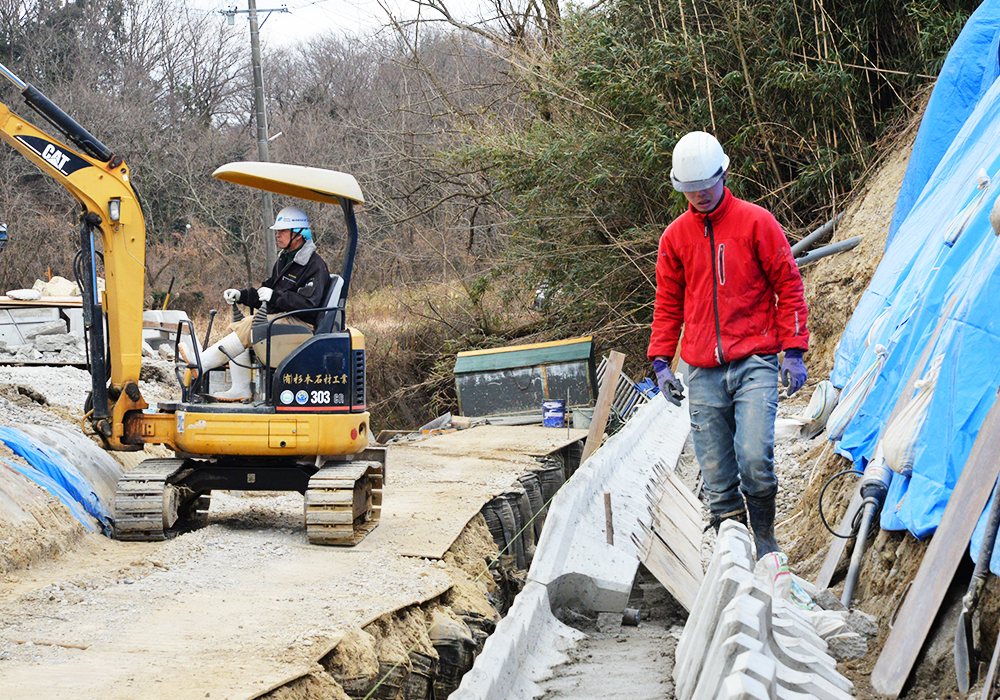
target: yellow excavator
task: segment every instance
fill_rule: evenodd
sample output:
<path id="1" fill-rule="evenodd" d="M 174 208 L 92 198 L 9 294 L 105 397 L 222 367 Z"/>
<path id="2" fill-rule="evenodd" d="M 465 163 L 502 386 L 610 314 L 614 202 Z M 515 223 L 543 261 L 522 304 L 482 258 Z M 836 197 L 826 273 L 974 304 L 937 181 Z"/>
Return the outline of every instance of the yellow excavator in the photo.
<path id="1" fill-rule="evenodd" d="M 138 451 L 148 444 L 165 444 L 176 457 L 147 459 L 119 480 L 115 503 L 114 538 L 126 540 L 160 540 L 205 521 L 212 490 L 297 491 L 304 494 L 304 521 L 310 543 L 354 546 L 379 523 L 386 450 L 369 447 L 369 415 L 366 405 L 365 344 L 362 333 L 345 326 L 344 310 L 359 238 L 354 206 L 364 202 L 358 183 L 348 174 L 308 167 L 257 162 L 234 163 L 217 168 L 213 176 L 232 183 L 316 202 L 340 205 L 347 230 L 342 272 L 331 276 L 327 300 L 314 331 L 291 339 L 278 334 L 293 325 L 268 322 L 265 314 L 257 314 L 252 334 L 262 388 L 256 400 L 235 404 L 203 402 L 200 393 L 207 378 L 198 359 L 175 367 L 182 387 L 180 401 L 149 406 L 140 391 L 145 263 L 145 221 L 126 163 L 36 89 L 0 64 L 0 72 L 19 89 L 26 103 L 64 135 L 76 148 L 69 147 L 0 105 L 0 137 L 71 193 L 80 205 L 80 246 L 75 269 L 81 285 L 89 367 L 94 382 L 85 418 L 109 450 Z M 178 342 L 183 332 L 195 338 L 193 326 L 187 321 L 178 328 Z M 97 278 L 101 260 L 105 279 L 104 294 L 98 292 Z"/>

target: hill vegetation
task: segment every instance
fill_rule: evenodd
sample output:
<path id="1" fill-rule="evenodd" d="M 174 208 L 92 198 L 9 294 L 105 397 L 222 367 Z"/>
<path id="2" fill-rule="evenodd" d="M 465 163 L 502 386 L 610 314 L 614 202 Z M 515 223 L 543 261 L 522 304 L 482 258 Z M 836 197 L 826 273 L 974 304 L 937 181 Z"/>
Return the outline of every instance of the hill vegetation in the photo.
<path id="1" fill-rule="evenodd" d="M 683 204 L 669 186 L 670 152 L 679 135 L 696 128 L 715 132 L 732 158 L 733 191 L 774 210 L 793 239 L 831 218 L 866 177 L 920 93 L 930 87 L 948 49 L 977 3 L 970 0 L 792 1 L 602 0 L 591 6 L 561 6 L 554 0 L 497 3 L 481 21 L 463 21 L 441 0 L 413 0 L 421 5 L 421 21 L 394 21 L 381 32 L 360 40 L 327 35 L 294 48 L 263 50 L 272 160 L 343 170 L 358 177 L 366 198 L 355 290 L 370 295 L 349 308 L 351 322 L 370 335 L 372 392 L 382 425 L 413 426 L 453 406 L 446 352 L 594 332 L 600 347 L 624 349 L 636 374 L 646 374 L 643 358 L 651 316 L 653 255 L 659 234 Z M 256 159 L 247 27 L 228 27 L 221 18 L 192 10 L 167 13 L 149 0 L 79 0 L 65 5 L 27 0 L 0 7 L 0 60 L 24 80 L 35 85 L 129 162 L 144 203 L 148 232 L 147 297 L 151 304 L 175 281 L 172 304 L 198 314 L 221 304 L 220 289 L 264 278 L 262 214 L 255 194 L 215 181 L 209 175 L 222 162 Z M 11 150 L 0 150 L 0 218 L 9 224 L 11 241 L 0 257 L 0 281 L 6 290 L 28 285 L 47 274 L 70 276 L 78 213 L 73 200 Z M 310 209 L 317 241 L 334 268 L 339 249 L 339 211 Z M 14 89 L 4 86 L 0 100 L 27 116 Z"/>

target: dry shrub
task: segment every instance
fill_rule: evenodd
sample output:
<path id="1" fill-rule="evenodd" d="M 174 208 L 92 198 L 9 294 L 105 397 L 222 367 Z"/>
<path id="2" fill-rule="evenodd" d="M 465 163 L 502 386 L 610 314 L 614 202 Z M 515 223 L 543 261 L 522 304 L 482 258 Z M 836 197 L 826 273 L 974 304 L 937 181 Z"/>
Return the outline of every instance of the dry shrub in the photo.
<path id="1" fill-rule="evenodd" d="M 222 337 L 230 320 L 230 310 L 221 297 L 222 291 L 230 287 L 243 287 L 247 285 L 246 273 L 239 255 L 230 252 L 225 233 L 219 230 L 195 225 L 184 235 L 176 234 L 162 243 L 148 245 L 146 255 L 147 273 L 146 308 L 161 308 L 173 278 L 167 309 L 183 309 L 194 320 L 200 334 L 206 329 L 209 309 L 217 309 L 220 313 L 213 326 L 213 337 Z"/>
<path id="2" fill-rule="evenodd" d="M 354 295 L 348 301 L 347 323 L 361 330 L 366 338 L 369 403 L 373 429 L 415 429 L 445 412 L 457 413 L 458 407 L 452 371 L 457 353 L 466 350 L 500 346 L 525 342 L 524 334 L 533 330 L 537 319 L 514 284 L 479 277 L 468 285 L 460 282 L 391 289 Z"/>
<path id="3" fill-rule="evenodd" d="M 77 226 L 69 222 L 67 217 L 45 214 L 36 215 L 30 212 L 7 221 L 9 240 L 0 255 L 0 294 L 13 289 L 30 288 L 37 279 L 47 280 L 50 276 L 60 276 L 74 280 L 73 261 L 79 246 L 79 234 Z"/>

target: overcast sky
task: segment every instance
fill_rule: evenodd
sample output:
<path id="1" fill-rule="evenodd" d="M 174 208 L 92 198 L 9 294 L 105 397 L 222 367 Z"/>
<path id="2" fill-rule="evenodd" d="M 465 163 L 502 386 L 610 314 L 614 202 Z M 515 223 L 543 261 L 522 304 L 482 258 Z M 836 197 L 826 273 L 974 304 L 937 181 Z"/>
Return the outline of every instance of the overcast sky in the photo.
<path id="1" fill-rule="evenodd" d="M 416 9 L 415 3 L 405 0 L 377 0 L 256 0 L 261 26 L 260 35 L 262 43 L 268 46 L 293 46 L 316 34 L 324 34 L 332 31 L 342 35 L 354 35 L 371 33 L 387 23 L 387 16 L 383 6 L 391 8 L 400 17 L 414 17 Z M 234 8 L 239 11 L 235 16 L 234 30 L 245 32 L 249 42 L 248 0 L 190 0 L 190 5 L 195 11 L 217 16 L 221 25 L 228 20 L 218 11 Z M 476 0 L 460 0 L 461 4 L 475 8 Z M 289 12 L 274 12 L 267 16 L 264 10 L 276 10 L 286 6 Z M 179 6 L 184 0 L 175 0 Z"/>

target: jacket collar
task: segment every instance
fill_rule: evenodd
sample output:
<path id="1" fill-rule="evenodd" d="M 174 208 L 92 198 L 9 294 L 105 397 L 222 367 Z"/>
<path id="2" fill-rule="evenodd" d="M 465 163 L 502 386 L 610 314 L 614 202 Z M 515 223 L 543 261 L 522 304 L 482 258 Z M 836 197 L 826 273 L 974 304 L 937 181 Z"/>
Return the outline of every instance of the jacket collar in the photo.
<path id="1" fill-rule="evenodd" d="M 294 255 L 291 259 L 294 263 L 305 266 L 316 249 L 314 242 L 307 240 L 302 246 L 295 251 Z M 287 260 L 287 251 L 283 257 Z"/>
<path id="2" fill-rule="evenodd" d="M 689 204 L 689 211 L 702 226 L 707 218 L 714 224 L 720 221 L 725 215 L 732 204 L 734 197 L 731 193 L 728 187 L 724 187 L 723 197 L 717 207 L 709 213 L 702 213 Z"/>

